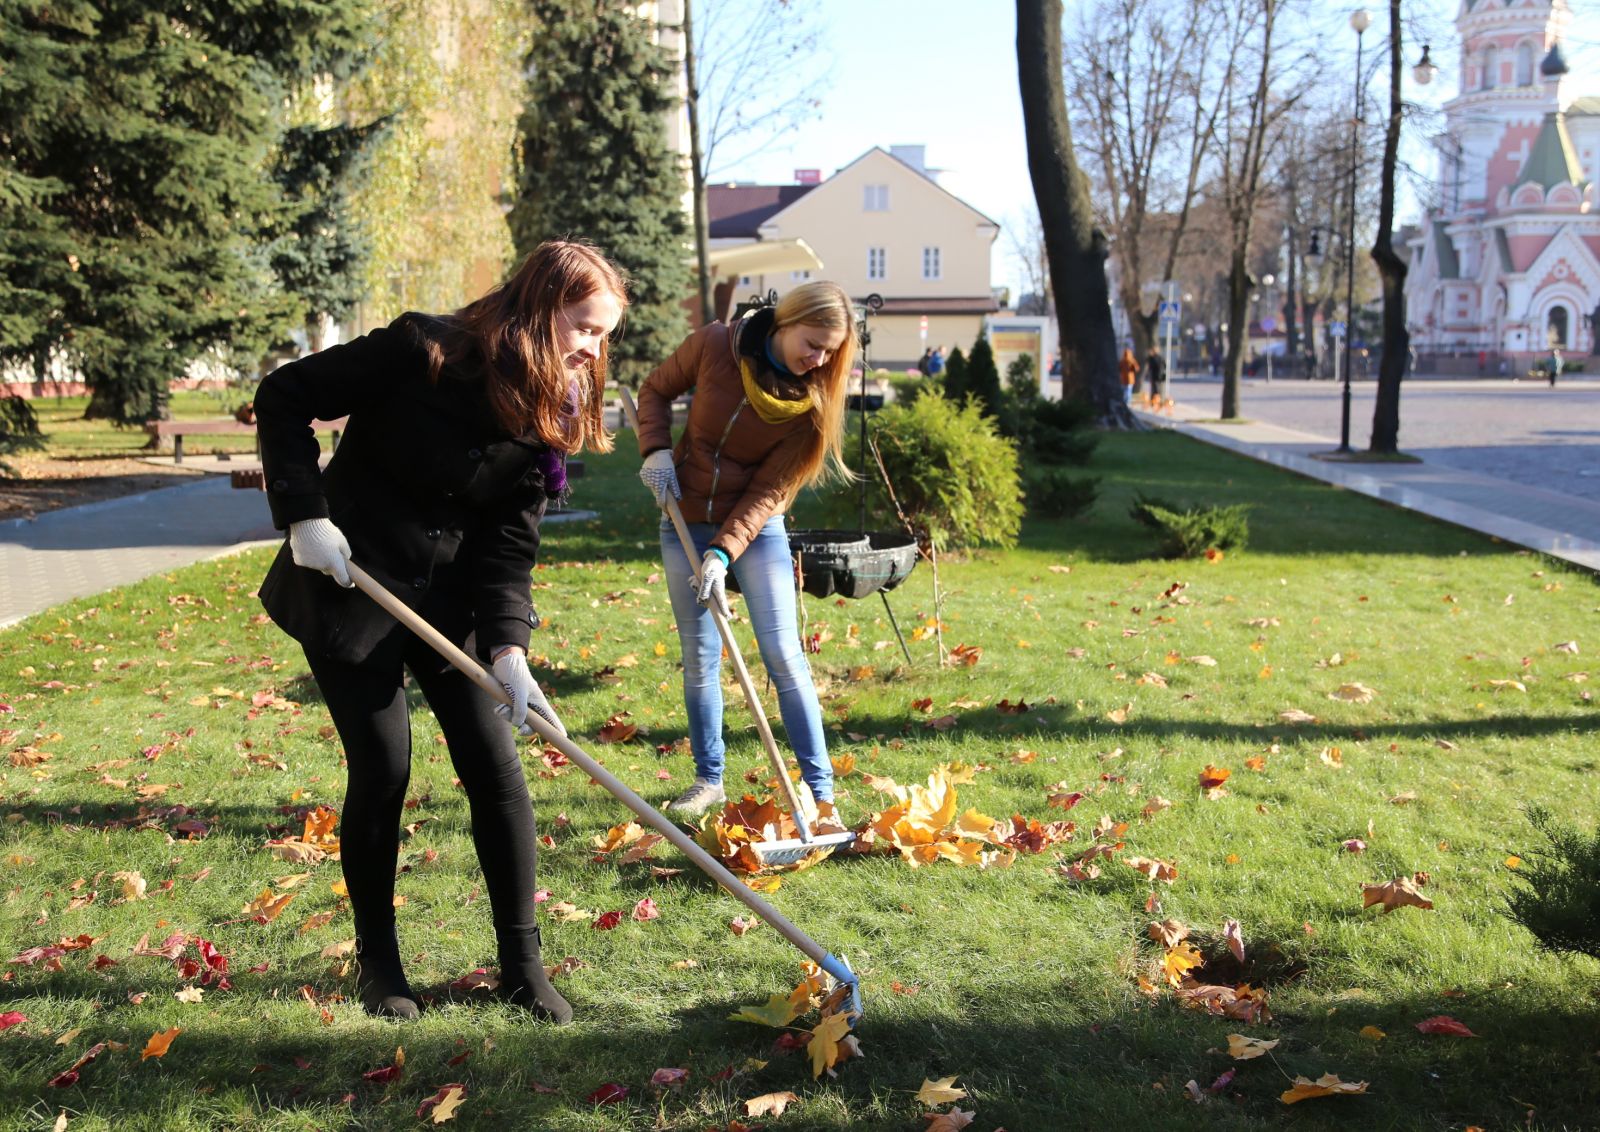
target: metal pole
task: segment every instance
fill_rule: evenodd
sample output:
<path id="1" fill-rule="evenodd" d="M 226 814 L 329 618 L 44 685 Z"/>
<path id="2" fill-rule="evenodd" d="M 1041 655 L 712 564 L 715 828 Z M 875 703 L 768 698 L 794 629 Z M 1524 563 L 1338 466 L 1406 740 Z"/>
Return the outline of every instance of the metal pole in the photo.
<path id="1" fill-rule="evenodd" d="M 1358 31 L 1358 47 L 1356 67 L 1355 115 L 1352 121 L 1349 187 L 1349 212 L 1347 220 L 1347 271 L 1346 322 L 1344 340 L 1344 364 L 1340 445 L 1338 451 L 1342 453 L 1350 453 L 1350 429 L 1352 394 L 1352 347 L 1354 324 L 1353 307 L 1355 251 L 1354 247 L 1359 155 L 1359 130 L 1364 110 L 1362 71 L 1361 67 L 1364 31 Z"/>

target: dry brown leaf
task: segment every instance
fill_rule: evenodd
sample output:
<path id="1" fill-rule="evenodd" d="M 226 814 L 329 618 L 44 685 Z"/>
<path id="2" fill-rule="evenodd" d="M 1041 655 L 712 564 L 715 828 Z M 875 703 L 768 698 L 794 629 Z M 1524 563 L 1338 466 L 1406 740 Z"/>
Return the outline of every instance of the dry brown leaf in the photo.
<path id="1" fill-rule="evenodd" d="M 1344 1096 L 1366 1094 L 1368 1086 L 1367 1082 L 1343 1082 L 1336 1074 L 1325 1074 L 1314 1082 L 1304 1077 L 1296 1077 L 1292 1088 L 1284 1092 L 1280 1098 L 1284 1104 L 1293 1104 L 1308 1099 L 1330 1096 Z"/>
<path id="2" fill-rule="evenodd" d="M 956 1076 L 952 1075 L 938 1080 L 925 1079 L 914 1098 L 922 1105 L 932 1107 L 960 1100 L 968 1095 L 966 1090 L 955 1086 Z"/>
<path id="3" fill-rule="evenodd" d="M 1170 918 L 1163 921 L 1149 923 L 1147 933 L 1150 938 L 1162 944 L 1164 948 L 1171 949 L 1188 938 L 1190 928 L 1181 922 Z"/>
<path id="4" fill-rule="evenodd" d="M 1334 692 L 1328 693 L 1328 699 L 1356 703 L 1366 703 L 1371 701 L 1376 694 L 1375 690 L 1360 683 L 1353 682 L 1341 684 Z"/>
<path id="5" fill-rule="evenodd" d="M 781 1116 L 789 1105 L 799 1103 L 800 1098 L 793 1092 L 784 1091 L 765 1094 L 743 1102 L 746 1114 L 751 1117 L 766 1116 Z"/>
<path id="6" fill-rule="evenodd" d="M 1381 905 L 1385 913 L 1400 907 L 1415 906 L 1424 909 L 1433 909 L 1433 903 L 1421 895 L 1414 879 L 1402 876 L 1381 884 L 1362 884 L 1363 908 L 1377 904 Z"/>
<path id="7" fill-rule="evenodd" d="M 1279 1044 L 1279 1040 L 1256 1039 L 1235 1033 L 1227 1035 L 1229 1055 L 1236 1060 L 1250 1060 L 1263 1056 Z"/>
<path id="8" fill-rule="evenodd" d="M 922 1132 L 957 1132 L 968 1127 L 976 1117 L 976 1110 L 965 1111 L 955 1108 L 946 1113 L 926 1113 L 922 1115 L 928 1123 Z"/>

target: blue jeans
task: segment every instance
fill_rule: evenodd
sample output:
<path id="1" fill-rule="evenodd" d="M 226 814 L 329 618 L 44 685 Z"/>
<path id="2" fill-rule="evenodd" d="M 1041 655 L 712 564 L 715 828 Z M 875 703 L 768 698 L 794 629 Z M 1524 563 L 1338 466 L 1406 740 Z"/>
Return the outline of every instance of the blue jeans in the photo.
<path id="1" fill-rule="evenodd" d="M 783 515 L 770 519 L 730 569 L 739 586 L 764 665 L 778 694 L 779 708 L 788 741 L 798 759 L 804 780 L 818 802 L 833 800 L 832 766 L 827 752 L 819 702 L 797 630 L 794 574 Z M 722 641 L 709 611 L 697 603 L 692 582 L 693 570 L 671 521 L 663 521 L 660 531 L 663 566 L 682 648 L 685 704 L 696 776 L 712 782 L 722 781 L 725 761 L 721 675 Z M 699 562 L 718 529 L 715 524 L 689 524 Z"/>

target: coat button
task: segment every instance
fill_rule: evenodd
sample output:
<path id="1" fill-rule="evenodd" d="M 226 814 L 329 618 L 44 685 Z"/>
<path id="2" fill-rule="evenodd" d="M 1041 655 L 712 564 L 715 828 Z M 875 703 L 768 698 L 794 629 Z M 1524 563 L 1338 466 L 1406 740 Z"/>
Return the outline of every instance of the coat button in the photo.
<path id="1" fill-rule="evenodd" d="M 441 493 L 443 498 L 448 499 L 453 499 L 455 494 L 453 490 L 445 490 Z"/>
<path id="2" fill-rule="evenodd" d="M 431 540 L 438 540 L 441 536 L 442 533 L 440 529 L 433 528 L 427 530 L 426 537 Z"/>
<path id="3" fill-rule="evenodd" d="M 412 585 L 414 589 L 421 590 L 425 589 L 427 584 L 426 579 L 421 577 L 417 577 L 412 580 Z"/>
<path id="4" fill-rule="evenodd" d="M 477 460 L 482 457 L 482 451 L 476 447 L 468 450 L 467 455 L 470 459 Z"/>

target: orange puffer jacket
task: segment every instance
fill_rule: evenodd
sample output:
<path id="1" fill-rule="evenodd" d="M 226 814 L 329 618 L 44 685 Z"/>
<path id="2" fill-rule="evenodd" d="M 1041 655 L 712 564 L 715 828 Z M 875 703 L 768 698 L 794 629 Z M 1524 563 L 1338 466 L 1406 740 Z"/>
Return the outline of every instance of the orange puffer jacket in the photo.
<path id="1" fill-rule="evenodd" d="M 766 309 L 750 313 L 732 327 L 715 322 L 696 331 L 644 381 L 638 395 L 640 455 L 671 447 L 671 404 L 691 387 L 694 391 L 686 429 L 673 450 L 685 517 L 689 522 L 721 524 L 712 543 L 736 560 L 766 522 L 790 503 L 799 485 L 780 471 L 796 464 L 799 453 L 815 440 L 817 415 L 814 410 L 777 425 L 764 422 L 746 399 L 739 367 L 740 355 L 750 360 L 759 377 L 768 369 L 763 346 L 772 325 L 773 311 Z"/>

